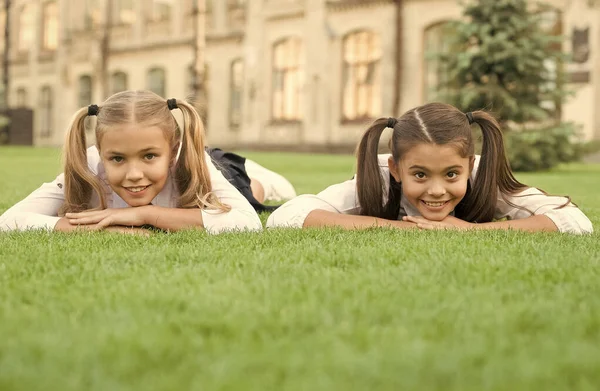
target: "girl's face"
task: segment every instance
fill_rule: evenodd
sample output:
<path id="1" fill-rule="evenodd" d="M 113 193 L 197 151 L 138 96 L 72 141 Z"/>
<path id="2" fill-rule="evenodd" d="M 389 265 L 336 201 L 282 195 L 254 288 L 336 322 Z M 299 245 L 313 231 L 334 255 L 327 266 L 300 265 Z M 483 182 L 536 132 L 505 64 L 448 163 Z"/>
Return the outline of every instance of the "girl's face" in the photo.
<path id="1" fill-rule="evenodd" d="M 173 156 L 171 147 L 162 130 L 156 126 L 148 127 L 138 127 L 134 125 L 125 126 L 111 129 L 103 133 L 99 147 L 100 154 L 107 176 L 108 182 L 113 191 L 132 207 L 148 205 L 161 191 L 165 185 L 169 174 L 169 169 Z"/>
<path id="2" fill-rule="evenodd" d="M 391 156 L 388 163 L 390 171 L 395 179 L 402 184 L 402 191 L 407 200 L 417 209 L 424 218 L 435 221 L 441 221 L 452 212 L 465 195 L 469 177 L 473 167 L 474 157 L 461 157 L 454 145 L 439 145 L 422 143 L 414 146 L 403 156 L 397 165 Z"/>

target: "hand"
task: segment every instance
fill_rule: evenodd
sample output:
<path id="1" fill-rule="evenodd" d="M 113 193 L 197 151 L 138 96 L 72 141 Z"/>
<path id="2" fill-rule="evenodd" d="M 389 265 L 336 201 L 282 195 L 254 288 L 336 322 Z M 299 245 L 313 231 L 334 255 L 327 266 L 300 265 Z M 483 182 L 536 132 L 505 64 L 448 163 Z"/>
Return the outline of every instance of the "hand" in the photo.
<path id="1" fill-rule="evenodd" d="M 411 222 L 416 224 L 419 229 L 438 230 L 445 230 L 443 229 L 452 230 L 466 230 L 475 228 L 475 224 L 467 222 L 453 216 L 448 216 L 440 221 L 434 221 L 426 219 L 421 216 L 403 216 L 403 221 Z"/>
<path id="2" fill-rule="evenodd" d="M 84 226 L 92 230 L 99 230 L 111 226 L 139 227 L 146 224 L 145 217 L 145 212 L 150 206 L 142 206 L 138 207 L 113 209 L 108 209 L 93 211 L 88 211 L 76 213 L 67 213 L 65 216 L 71 225 L 80 226 Z"/>

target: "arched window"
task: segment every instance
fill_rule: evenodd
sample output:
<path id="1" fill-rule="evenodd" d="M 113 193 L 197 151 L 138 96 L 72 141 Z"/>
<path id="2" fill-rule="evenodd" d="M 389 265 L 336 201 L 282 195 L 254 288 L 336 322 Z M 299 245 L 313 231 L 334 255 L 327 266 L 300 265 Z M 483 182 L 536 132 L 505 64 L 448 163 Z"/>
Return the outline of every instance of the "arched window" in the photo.
<path id="1" fill-rule="evenodd" d="M 304 59 L 303 44 L 301 40 L 297 38 L 286 38 L 275 43 L 273 47 L 273 68 L 272 91 L 272 118 L 276 121 L 299 121 L 302 117 L 303 106 L 302 103 L 301 90 L 303 86 L 304 78 Z"/>
<path id="2" fill-rule="evenodd" d="M 441 99 L 446 90 L 443 85 L 449 81 L 448 71 L 442 62 L 434 56 L 441 54 L 450 52 L 451 48 L 451 38 L 454 33 L 449 22 L 442 22 L 429 26 L 424 33 L 424 77 L 423 94 L 425 102 L 430 102 L 437 99 Z"/>
<path id="3" fill-rule="evenodd" d="M 557 9 L 552 9 L 541 14 L 541 27 L 544 32 L 559 38 L 563 33 L 563 27 L 562 12 Z M 548 82 L 543 86 L 545 91 L 555 91 L 559 82 L 559 69 L 564 65 L 555 57 L 547 56 L 544 60 L 544 67 L 548 76 Z M 552 98 L 547 96 L 542 98 L 540 105 L 543 108 L 555 118 L 561 118 L 562 103 L 560 97 Z M 589 58 L 585 51 L 581 51 L 574 48 L 574 52 L 573 61 L 584 60 L 583 63 Z M 556 51 L 560 51 L 562 46 L 561 40 L 550 44 L 550 48 Z M 589 50 L 587 44 L 583 46 Z M 577 36 L 574 32 L 573 39 Z M 585 79 L 580 81 L 585 82 Z"/>
<path id="4" fill-rule="evenodd" d="M 111 79 L 111 94 L 115 94 L 115 93 L 127 90 L 128 81 L 128 77 L 127 74 L 121 71 L 117 71 L 112 74 Z"/>
<path id="5" fill-rule="evenodd" d="M 381 44 L 379 35 L 368 31 L 361 31 L 347 34 L 343 40 L 343 75 L 342 85 L 343 91 L 342 120 L 354 120 L 372 118 L 380 115 L 382 110 L 381 83 L 381 75 L 380 62 L 382 54 Z"/>
<path id="6" fill-rule="evenodd" d="M 146 9 L 149 11 L 148 18 L 149 21 L 165 21 L 170 19 L 172 13 L 173 1 L 171 0 L 152 0 L 152 5 Z"/>
<path id="7" fill-rule="evenodd" d="M 53 123 L 53 109 L 52 105 L 53 103 L 52 88 L 49 86 L 45 86 L 41 88 L 39 102 L 40 112 L 39 122 L 40 136 L 48 139 L 52 135 Z"/>
<path id="8" fill-rule="evenodd" d="M 113 23 L 119 25 L 130 25 L 135 23 L 136 19 L 136 15 L 134 7 L 133 0 L 113 0 Z"/>
<path id="9" fill-rule="evenodd" d="M 28 52 L 33 42 L 34 26 L 34 15 L 32 5 L 31 3 L 26 3 L 20 10 L 18 20 L 18 31 L 17 50 L 20 52 Z"/>
<path id="10" fill-rule="evenodd" d="M 28 101 L 27 92 L 25 88 L 21 87 L 17 89 L 16 94 L 16 107 L 23 108 L 23 107 L 27 107 L 29 102 Z"/>
<path id="11" fill-rule="evenodd" d="M 147 86 L 148 90 L 152 91 L 162 97 L 165 97 L 165 73 L 164 69 L 160 68 L 153 68 L 148 71 L 147 76 Z"/>
<path id="12" fill-rule="evenodd" d="M 83 75 L 79 77 L 78 84 L 78 106 L 81 107 L 87 106 L 91 104 L 93 99 L 92 82 L 92 77 L 88 75 Z"/>
<path id="13" fill-rule="evenodd" d="M 230 69 L 230 97 L 229 118 L 230 126 L 235 127 L 239 127 L 241 123 L 243 93 L 244 71 L 244 64 L 242 59 L 237 59 L 232 61 Z"/>
<path id="14" fill-rule="evenodd" d="M 42 47 L 43 50 L 52 51 L 56 50 L 58 43 L 58 6 L 56 1 L 49 1 L 43 4 L 43 24 Z"/>

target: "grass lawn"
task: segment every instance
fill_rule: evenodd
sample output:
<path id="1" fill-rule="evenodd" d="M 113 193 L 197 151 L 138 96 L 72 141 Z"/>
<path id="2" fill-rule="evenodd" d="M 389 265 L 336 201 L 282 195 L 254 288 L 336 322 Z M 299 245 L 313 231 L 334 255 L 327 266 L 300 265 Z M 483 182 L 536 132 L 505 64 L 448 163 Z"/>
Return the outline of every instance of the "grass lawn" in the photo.
<path id="1" fill-rule="evenodd" d="M 600 390 L 600 234 L 581 236 L 503 232 L 405 232 L 381 229 L 358 232 L 315 230 L 272 230 L 259 234 L 240 233 L 211 236 L 196 232 L 158 234 L 145 238 L 103 233 L 70 235 L 38 232 L 0 234 L 0 390 L 406 390 Z M 45 181 L 50 181 L 61 171 L 57 149 L 0 148 L 0 214 Z M 301 193 L 316 191 L 353 175 L 353 157 L 247 153 L 249 157 L 286 175 Z M 600 166 L 575 164 L 545 173 L 518 175 L 519 180 L 555 194 L 569 194 L 600 230 Z"/>

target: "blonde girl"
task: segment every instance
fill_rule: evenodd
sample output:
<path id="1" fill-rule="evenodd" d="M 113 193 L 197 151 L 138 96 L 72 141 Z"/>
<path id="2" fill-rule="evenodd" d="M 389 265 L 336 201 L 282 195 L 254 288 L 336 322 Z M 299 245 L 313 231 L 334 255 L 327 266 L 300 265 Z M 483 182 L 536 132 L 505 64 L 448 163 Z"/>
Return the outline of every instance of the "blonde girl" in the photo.
<path id="1" fill-rule="evenodd" d="M 64 149 L 64 172 L 51 183 L 45 184 L 0 216 L 0 230 L 19 230 L 37 228 L 70 231 L 80 228 L 95 230 L 102 229 L 133 232 L 147 226 L 173 231 L 190 228 L 202 228 L 212 234 L 230 230 L 258 230 L 262 228 L 259 217 L 248 201 L 215 167 L 205 150 L 205 138 L 203 124 L 194 107 L 182 100 L 172 99 L 166 100 L 149 91 L 125 91 L 112 96 L 99 106 L 91 105 L 76 112 L 67 134 Z M 93 116 L 96 120 L 95 129 L 96 145 L 86 149 L 86 124 Z M 179 127 L 171 111 L 178 109 L 183 115 L 183 127 Z"/>

